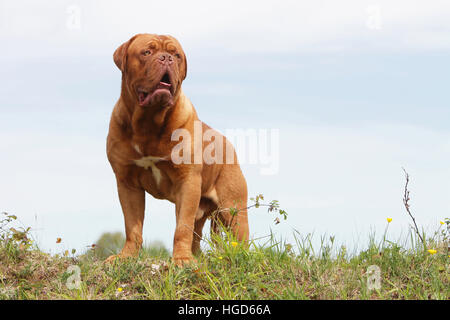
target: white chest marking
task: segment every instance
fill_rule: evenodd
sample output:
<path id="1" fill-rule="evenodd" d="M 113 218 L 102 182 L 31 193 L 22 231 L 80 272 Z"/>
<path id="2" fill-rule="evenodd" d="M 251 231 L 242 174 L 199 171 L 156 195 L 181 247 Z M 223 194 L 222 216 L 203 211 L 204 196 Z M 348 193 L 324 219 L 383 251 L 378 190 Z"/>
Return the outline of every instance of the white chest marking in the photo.
<path id="1" fill-rule="evenodd" d="M 142 153 L 138 145 L 136 144 L 135 143 L 134 148 L 141 156 L 142 154 Z"/>
<path id="2" fill-rule="evenodd" d="M 159 157 L 147 156 L 136 160 L 134 160 L 134 162 L 137 166 L 142 167 L 147 170 L 150 168 L 152 169 L 152 173 L 155 180 L 158 186 L 159 186 L 162 176 L 161 172 L 157 167 L 155 163 L 165 159 Z"/>

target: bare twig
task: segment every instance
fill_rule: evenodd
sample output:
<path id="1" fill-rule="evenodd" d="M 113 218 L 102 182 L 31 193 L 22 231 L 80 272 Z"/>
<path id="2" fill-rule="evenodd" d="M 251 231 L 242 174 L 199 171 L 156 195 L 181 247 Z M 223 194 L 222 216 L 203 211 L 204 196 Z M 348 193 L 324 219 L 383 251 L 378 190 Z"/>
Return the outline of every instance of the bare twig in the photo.
<path id="1" fill-rule="evenodd" d="M 425 244 L 424 240 L 419 231 L 414 217 L 411 212 L 410 209 L 409 201 L 410 199 L 408 187 L 409 181 L 409 175 L 404 168 L 402 168 L 405 174 L 406 181 L 405 185 L 404 190 L 403 202 L 406 210 L 412 220 L 414 225 L 415 231 L 423 244 L 425 245 Z"/>
<path id="2" fill-rule="evenodd" d="M 234 221 L 236 217 L 240 216 L 247 215 L 247 210 L 252 208 L 267 207 L 269 212 L 277 212 L 284 217 L 285 221 L 287 218 L 287 214 L 285 210 L 279 208 L 279 204 L 277 200 L 273 200 L 268 204 L 259 202 L 264 199 L 263 194 L 259 194 L 254 198 L 250 198 L 250 200 L 255 202 L 255 203 L 246 207 L 238 209 L 235 207 L 225 208 L 219 207 L 211 213 L 210 218 L 213 222 L 217 223 L 218 217 L 216 217 L 222 213 L 229 211 L 231 218 L 227 223 L 227 227 L 232 227 Z M 276 225 L 280 223 L 280 220 L 277 216 L 274 221 Z"/>

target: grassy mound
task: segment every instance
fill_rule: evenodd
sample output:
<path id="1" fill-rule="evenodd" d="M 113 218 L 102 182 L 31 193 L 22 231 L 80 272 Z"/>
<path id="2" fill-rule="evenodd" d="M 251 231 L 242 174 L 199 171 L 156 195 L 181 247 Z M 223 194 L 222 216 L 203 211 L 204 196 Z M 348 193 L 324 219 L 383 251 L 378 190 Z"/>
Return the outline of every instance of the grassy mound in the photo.
<path id="1" fill-rule="evenodd" d="M 76 256 L 67 252 L 51 256 L 39 250 L 28 238 L 28 230 L 7 229 L 4 222 L 0 240 L 0 299 L 446 299 L 450 299 L 449 271 L 448 234 L 443 231 L 425 242 L 414 241 L 414 245 L 405 248 L 391 241 L 370 242 L 365 250 L 353 255 L 348 255 L 344 247 L 334 248 L 334 238 L 324 241 L 319 251 L 314 251 L 309 237 L 303 238 L 297 234 L 295 244 L 282 243 L 271 237 L 265 245 L 250 244 L 249 248 L 234 240 L 230 234 L 225 232 L 211 241 L 206 239 L 203 253 L 197 257 L 197 263 L 184 268 L 175 267 L 164 251 L 143 250 L 139 257 L 108 264 L 89 252 Z"/>

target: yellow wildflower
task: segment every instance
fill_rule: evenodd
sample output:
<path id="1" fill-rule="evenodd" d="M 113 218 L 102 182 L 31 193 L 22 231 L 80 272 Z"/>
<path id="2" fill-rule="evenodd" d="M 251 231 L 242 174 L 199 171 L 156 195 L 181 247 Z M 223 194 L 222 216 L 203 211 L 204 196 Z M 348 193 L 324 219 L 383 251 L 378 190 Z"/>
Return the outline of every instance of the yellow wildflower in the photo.
<path id="1" fill-rule="evenodd" d="M 437 252 L 437 250 L 431 249 L 429 249 L 428 252 L 432 255 L 436 254 Z"/>
<path id="2" fill-rule="evenodd" d="M 124 289 L 120 287 L 118 288 L 117 289 L 118 292 L 122 292 L 123 290 Z"/>
<path id="3" fill-rule="evenodd" d="M 392 220 L 392 218 L 387 218 L 387 222 L 390 223 Z"/>
<path id="4" fill-rule="evenodd" d="M 442 221 L 440 221 L 440 224 L 442 225 L 446 224 Z"/>
<path id="5" fill-rule="evenodd" d="M 233 241 L 232 243 L 231 241 L 231 245 L 234 247 L 235 247 L 239 244 L 238 243 Z"/>

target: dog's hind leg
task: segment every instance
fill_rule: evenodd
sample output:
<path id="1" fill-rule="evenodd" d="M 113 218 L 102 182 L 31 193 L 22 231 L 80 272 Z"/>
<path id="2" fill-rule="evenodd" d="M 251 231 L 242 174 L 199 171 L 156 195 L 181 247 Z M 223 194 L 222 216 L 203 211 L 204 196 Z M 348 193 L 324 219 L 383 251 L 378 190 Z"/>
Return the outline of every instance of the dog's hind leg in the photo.
<path id="1" fill-rule="evenodd" d="M 226 165 L 220 175 L 215 186 L 220 205 L 218 215 L 221 222 L 227 227 L 229 227 L 238 241 L 248 241 L 249 237 L 249 229 L 247 213 L 247 188 L 245 179 L 239 167 L 235 165 Z"/>
<path id="2" fill-rule="evenodd" d="M 202 196 L 199 207 L 196 214 L 196 219 L 194 227 L 194 234 L 192 246 L 192 253 L 197 254 L 201 252 L 200 247 L 200 243 L 202 239 L 202 233 L 205 222 L 210 217 L 212 222 L 214 217 L 211 217 L 212 213 L 217 209 L 217 205 L 210 199 Z"/>

